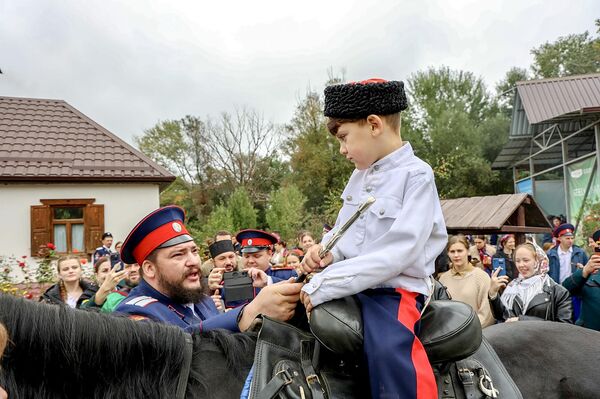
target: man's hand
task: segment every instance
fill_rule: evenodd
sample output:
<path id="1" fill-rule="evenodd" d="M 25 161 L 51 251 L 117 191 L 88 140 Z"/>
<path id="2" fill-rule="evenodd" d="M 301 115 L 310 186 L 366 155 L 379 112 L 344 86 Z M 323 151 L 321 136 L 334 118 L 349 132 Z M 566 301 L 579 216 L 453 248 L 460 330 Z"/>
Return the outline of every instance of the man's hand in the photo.
<path id="1" fill-rule="evenodd" d="M 243 314 L 239 321 L 238 325 L 241 331 L 246 331 L 254 319 L 260 314 L 279 320 L 284 321 L 288 320 L 293 316 L 300 294 L 303 284 L 299 283 L 293 283 L 293 278 L 288 281 L 282 282 L 265 287 L 258 294 L 243 310 Z"/>
<path id="2" fill-rule="evenodd" d="M 263 271 L 257 268 L 251 268 L 247 270 L 248 276 L 252 278 L 253 282 L 253 287 L 258 288 L 262 288 L 268 285 L 268 278 L 267 274 Z"/>
<path id="3" fill-rule="evenodd" d="M 500 289 L 506 287 L 507 283 L 508 283 L 509 277 L 505 275 L 503 276 L 497 276 L 501 270 L 499 266 L 493 273 L 492 272 L 488 294 L 489 298 L 495 298 L 498 293 Z"/>
<path id="4" fill-rule="evenodd" d="M 588 262 L 583 268 L 582 272 L 582 276 L 587 279 L 590 275 L 590 274 L 597 273 L 600 268 L 600 255 L 594 255 L 596 254 L 592 255 Z"/>
<path id="5" fill-rule="evenodd" d="M 214 291 L 224 287 L 220 284 L 223 280 L 223 273 L 225 272 L 225 268 L 215 268 L 217 267 L 213 268 L 208 277 L 208 284 L 209 290 Z"/>
<path id="6" fill-rule="evenodd" d="M 314 271 L 319 268 L 323 268 L 332 263 L 333 257 L 329 251 L 322 260 L 319 256 L 319 252 L 323 249 L 321 244 L 315 244 L 309 248 L 303 259 L 301 266 L 304 274 L 308 274 Z"/>

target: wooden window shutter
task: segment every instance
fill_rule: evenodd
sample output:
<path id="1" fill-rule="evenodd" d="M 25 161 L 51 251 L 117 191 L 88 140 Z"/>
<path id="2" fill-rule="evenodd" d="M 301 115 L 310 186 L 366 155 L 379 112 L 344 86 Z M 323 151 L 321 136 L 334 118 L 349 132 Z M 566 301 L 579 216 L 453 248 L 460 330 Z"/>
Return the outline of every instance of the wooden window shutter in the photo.
<path id="1" fill-rule="evenodd" d="M 40 246 L 46 246 L 46 244 L 51 242 L 52 238 L 51 223 L 52 225 L 51 214 L 51 208 L 46 205 L 39 206 L 31 206 L 31 213 L 30 217 L 31 223 L 31 257 L 37 257 Z"/>
<path id="2" fill-rule="evenodd" d="M 84 209 L 85 241 L 85 249 L 88 254 L 92 254 L 97 247 L 101 245 L 101 239 L 104 232 L 104 205 L 87 204 Z"/>

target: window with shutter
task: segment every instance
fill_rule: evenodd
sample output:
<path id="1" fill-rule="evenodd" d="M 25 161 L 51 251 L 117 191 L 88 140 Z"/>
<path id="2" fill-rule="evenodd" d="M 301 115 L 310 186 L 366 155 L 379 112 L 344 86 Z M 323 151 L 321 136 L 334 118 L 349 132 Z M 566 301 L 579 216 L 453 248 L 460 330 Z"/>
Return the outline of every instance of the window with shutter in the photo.
<path id="1" fill-rule="evenodd" d="M 104 205 L 88 204 L 84 209 L 85 246 L 85 249 L 88 254 L 92 254 L 96 248 L 100 245 L 102 236 L 104 232 Z"/>
<path id="2" fill-rule="evenodd" d="M 31 255 L 36 256 L 40 246 L 44 246 L 51 241 L 56 247 L 56 253 L 63 253 L 84 252 L 91 254 L 100 243 L 104 228 L 104 205 L 94 204 L 95 199 L 43 199 L 39 201 L 44 205 L 31 206 Z"/>
<path id="3" fill-rule="evenodd" d="M 47 243 L 52 242 L 52 229 L 51 208 L 47 205 L 42 205 L 40 206 L 31 206 L 31 256 L 37 256 L 40 246 L 46 246 Z"/>

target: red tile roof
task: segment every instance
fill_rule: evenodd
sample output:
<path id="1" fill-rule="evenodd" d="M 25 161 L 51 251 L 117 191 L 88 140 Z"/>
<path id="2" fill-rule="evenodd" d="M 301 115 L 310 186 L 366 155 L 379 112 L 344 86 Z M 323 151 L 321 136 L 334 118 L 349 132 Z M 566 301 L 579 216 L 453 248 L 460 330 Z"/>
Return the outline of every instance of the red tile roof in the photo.
<path id="1" fill-rule="evenodd" d="M 168 171 L 116 136 L 62 100 L 55 100 L 24 98 L 0 97 L 0 181 L 53 181 L 70 182 L 74 181 L 105 182 L 153 182 L 164 183 L 174 181 L 175 177 Z"/>

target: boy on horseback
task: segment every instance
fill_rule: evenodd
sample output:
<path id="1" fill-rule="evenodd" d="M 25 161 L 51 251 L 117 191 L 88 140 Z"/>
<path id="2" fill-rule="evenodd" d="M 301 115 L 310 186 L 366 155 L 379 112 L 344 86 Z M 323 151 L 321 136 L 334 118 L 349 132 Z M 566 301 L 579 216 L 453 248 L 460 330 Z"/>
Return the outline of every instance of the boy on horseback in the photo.
<path id="1" fill-rule="evenodd" d="M 432 170 L 427 164 L 415 156 L 410 143 L 402 141 L 400 134 L 400 113 L 407 105 L 403 82 L 370 79 L 365 81 L 332 86 L 325 88 L 325 116 L 329 117 L 328 129 L 339 141 L 341 154 L 354 163 L 356 167 L 342 195 L 344 203 L 336 221 L 336 228 L 344 223 L 370 195 L 377 199 L 370 209 L 354 223 L 329 254 L 319 258 L 320 245 L 315 245 L 308 250 L 303 263 L 303 271 L 307 274 L 321 267 L 329 266 L 322 272 L 317 274 L 302 288 L 301 299 L 309 313 L 314 306 L 331 300 L 355 294 L 361 303 L 364 329 L 364 353 L 368 368 L 373 398 L 437 398 L 436 383 L 424 349 L 417 337 L 421 308 L 431 288 L 429 277 L 434 271 L 434 262 L 447 243 L 447 234 Z M 335 226 L 322 240 L 326 244 L 336 230 Z"/>

